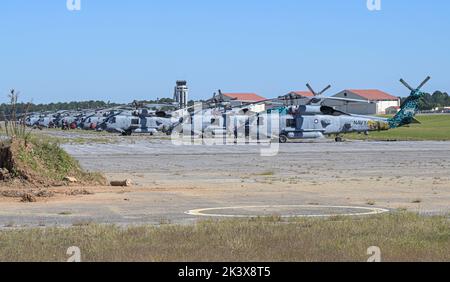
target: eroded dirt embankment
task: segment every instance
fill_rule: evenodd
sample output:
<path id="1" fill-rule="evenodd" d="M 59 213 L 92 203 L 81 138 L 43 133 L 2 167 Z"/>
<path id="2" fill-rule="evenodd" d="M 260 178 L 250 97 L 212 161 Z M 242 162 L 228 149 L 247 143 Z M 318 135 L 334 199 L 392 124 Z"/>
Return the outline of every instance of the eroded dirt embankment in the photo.
<path id="1" fill-rule="evenodd" d="M 9 141 L 2 141 L 4 142 L 0 142 L 0 181 L 6 180 L 9 176 L 9 171 L 13 170 L 12 169 L 12 159 L 11 146 L 11 142 Z"/>
<path id="2" fill-rule="evenodd" d="M 77 161 L 68 154 L 57 144 L 49 141 L 36 138 L 28 139 L 13 139 L 2 141 L 0 145 L 0 197 L 16 198 L 20 197 L 23 201 L 30 202 L 36 201 L 36 198 L 48 198 L 54 195 L 53 189 L 57 187 L 78 186 L 87 186 L 106 185 L 106 179 L 102 174 L 86 172 L 82 169 Z M 85 194 L 88 192 L 81 192 Z"/>

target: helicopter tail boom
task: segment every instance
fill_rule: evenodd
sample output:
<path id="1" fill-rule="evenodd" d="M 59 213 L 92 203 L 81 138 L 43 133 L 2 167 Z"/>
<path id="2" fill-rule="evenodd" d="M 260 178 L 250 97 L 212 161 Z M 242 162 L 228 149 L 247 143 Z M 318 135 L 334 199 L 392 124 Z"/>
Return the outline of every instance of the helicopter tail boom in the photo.
<path id="1" fill-rule="evenodd" d="M 407 88 L 411 90 L 411 94 L 404 102 L 401 106 L 400 110 L 395 117 L 389 119 L 390 128 L 396 128 L 411 124 L 416 123 L 416 119 L 414 118 L 417 113 L 419 109 L 419 104 L 421 97 L 425 94 L 419 90 L 430 80 L 430 77 L 427 77 L 418 88 L 414 89 L 410 86 L 402 79 L 400 80 Z"/>

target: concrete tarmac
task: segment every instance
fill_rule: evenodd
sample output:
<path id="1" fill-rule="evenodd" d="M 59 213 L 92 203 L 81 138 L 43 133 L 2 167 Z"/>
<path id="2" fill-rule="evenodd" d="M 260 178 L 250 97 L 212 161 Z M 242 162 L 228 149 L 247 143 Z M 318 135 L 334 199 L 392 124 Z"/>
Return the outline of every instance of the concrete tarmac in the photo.
<path id="1" fill-rule="evenodd" d="M 403 209 L 428 214 L 450 214 L 450 142 L 368 142 L 356 141 L 340 143 L 329 142 L 280 144 L 279 153 L 271 157 L 261 157 L 261 147 L 254 145 L 200 146 L 176 146 L 169 139 L 138 137 L 117 137 L 113 143 L 66 144 L 62 146 L 77 159 L 86 170 L 102 172 L 111 180 L 131 179 L 136 185 L 126 191 L 119 188 L 85 187 L 96 191 L 94 195 L 51 199 L 35 203 L 21 203 L 9 200 L 0 200 L 0 227 L 11 226 L 25 227 L 38 226 L 68 226 L 89 223 L 110 223 L 122 225 L 176 223 L 187 224 L 206 217 L 208 213 L 233 216 L 243 213 L 248 216 L 269 215 L 289 216 L 296 215 L 344 214 L 361 212 L 360 208 L 381 208 L 389 210 Z M 217 208 L 204 214 L 187 214 L 189 210 Z M 343 206 L 332 211 L 323 206 Z"/>

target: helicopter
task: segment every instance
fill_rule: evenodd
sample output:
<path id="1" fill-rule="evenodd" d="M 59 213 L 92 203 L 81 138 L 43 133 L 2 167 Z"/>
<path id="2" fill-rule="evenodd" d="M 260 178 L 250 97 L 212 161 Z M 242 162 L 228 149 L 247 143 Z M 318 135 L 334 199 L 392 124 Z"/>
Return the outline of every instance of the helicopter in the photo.
<path id="1" fill-rule="evenodd" d="M 164 111 L 160 111 L 154 112 L 144 108 L 145 109 L 123 109 L 112 114 L 104 118 L 102 122 L 97 127 L 96 131 L 105 131 L 115 133 L 119 133 L 125 136 L 129 136 L 135 133 L 144 133 L 153 135 L 159 132 L 170 134 L 170 128 L 172 128 L 175 121 L 173 117 L 174 113 L 168 114 Z"/>
<path id="2" fill-rule="evenodd" d="M 411 91 L 410 95 L 402 105 L 400 111 L 392 118 L 383 118 L 379 117 L 349 114 L 345 112 L 336 110 L 331 107 L 323 105 L 324 98 L 320 96 L 325 92 L 316 93 L 308 83 L 307 86 L 315 96 L 305 105 L 294 107 L 285 107 L 277 109 L 282 115 L 280 122 L 280 126 L 281 130 L 279 138 L 280 143 L 285 143 L 290 139 L 314 139 L 323 138 L 326 136 L 335 135 L 335 142 L 343 142 L 342 134 L 351 133 L 363 133 L 367 134 L 372 131 L 383 131 L 392 129 L 419 122 L 414 118 L 418 110 L 418 104 L 420 99 L 424 94 L 420 89 L 432 78 L 429 76 L 416 88 L 411 87 L 405 80 L 401 79 L 400 82 Z"/>
<path id="3" fill-rule="evenodd" d="M 229 98 L 224 95 L 220 89 L 214 93 L 212 98 L 180 111 L 172 113 L 172 126 L 168 129 L 167 134 L 185 134 L 193 136 L 199 136 L 203 138 L 215 136 L 223 136 L 228 134 L 231 127 L 249 126 L 248 120 L 251 116 L 255 116 L 257 113 L 253 111 L 254 106 L 260 103 L 246 103 L 241 106 L 233 107 L 231 102 L 237 99 L 235 98 Z"/>

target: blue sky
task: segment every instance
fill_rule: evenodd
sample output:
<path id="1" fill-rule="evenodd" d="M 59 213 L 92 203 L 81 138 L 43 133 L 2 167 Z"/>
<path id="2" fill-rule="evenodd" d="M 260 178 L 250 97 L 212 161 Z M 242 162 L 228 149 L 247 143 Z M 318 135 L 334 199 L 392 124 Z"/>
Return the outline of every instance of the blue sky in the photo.
<path id="1" fill-rule="evenodd" d="M 136 99 L 151 99 L 171 96 L 176 79 L 188 79 L 192 99 L 206 98 L 219 88 L 229 92 L 256 92 L 266 97 L 275 97 L 293 90 L 303 90 L 307 81 L 318 89 L 330 83 L 334 86 L 329 95 L 346 88 L 378 88 L 400 96 L 408 94 L 398 81 L 401 76 L 415 86 L 428 74 L 434 78 L 426 87 L 427 91 L 450 90 L 449 68 L 450 64 L 450 0 L 382 0 L 382 11 L 372 12 L 367 9 L 365 0 L 129 0 L 81 0 L 82 11 L 71 12 L 66 9 L 66 0 L 1 0 L 0 5 L 0 103 L 5 102 L 8 89 L 15 88 L 21 91 L 23 100 L 39 103 L 46 102 L 97 99 L 124 102 Z"/>

